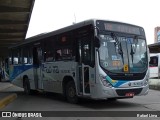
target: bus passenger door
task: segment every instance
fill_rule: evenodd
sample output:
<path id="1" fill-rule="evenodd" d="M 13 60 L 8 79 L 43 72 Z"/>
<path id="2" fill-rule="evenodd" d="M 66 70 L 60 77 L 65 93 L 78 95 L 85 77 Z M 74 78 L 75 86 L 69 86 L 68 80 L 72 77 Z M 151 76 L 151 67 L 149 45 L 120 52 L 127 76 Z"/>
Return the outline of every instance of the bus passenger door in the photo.
<path id="1" fill-rule="evenodd" d="M 41 60 L 42 62 L 42 50 L 39 46 L 35 46 L 33 49 L 33 69 L 34 77 L 35 89 L 43 89 L 42 82 L 42 68 L 41 70 L 42 65 Z"/>
<path id="2" fill-rule="evenodd" d="M 89 59 L 90 55 L 90 46 L 89 42 L 88 37 L 83 37 L 85 38 L 81 38 L 78 42 L 80 43 L 78 43 L 79 49 L 79 82 L 78 87 L 79 85 L 79 92 L 84 95 L 90 95 L 90 79 L 89 75 L 90 71 L 90 67 L 87 63 Z"/>

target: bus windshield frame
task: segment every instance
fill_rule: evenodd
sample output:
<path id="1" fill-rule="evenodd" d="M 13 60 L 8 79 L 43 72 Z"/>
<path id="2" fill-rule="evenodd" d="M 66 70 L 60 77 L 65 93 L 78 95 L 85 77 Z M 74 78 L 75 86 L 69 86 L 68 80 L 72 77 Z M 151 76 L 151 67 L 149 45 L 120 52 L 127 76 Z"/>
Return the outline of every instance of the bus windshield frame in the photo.
<path id="1" fill-rule="evenodd" d="M 100 42 L 99 53 L 100 66 L 104 69 L 111 72 L 116 73 L 141 73 L 146 71 L 148 66 L 148 63 L 147 45 L 143 28 L 130 25 L 127 24 L 113 23 L 114 28 L 110 29 L 105 27 L 107 23 L 103 21 L 101 22 L 98 21 L 97 24 L 98 29 L 99 27 L 98 37 Z M 122 25 L 126 26 L 121 31 L 120 27 L 124 26 Z M 109 22 L 111 26 L 113 22 Z M 125 32 L 128 30 L 130 32 Z M 115 25 L 118 25 L 116 28 Z M 135 30 L 139 30 L 138 32 Z M 117 32 L 116 30 L 117 27 Z M 113 35 L 114 33 L 114 37 Z"/>

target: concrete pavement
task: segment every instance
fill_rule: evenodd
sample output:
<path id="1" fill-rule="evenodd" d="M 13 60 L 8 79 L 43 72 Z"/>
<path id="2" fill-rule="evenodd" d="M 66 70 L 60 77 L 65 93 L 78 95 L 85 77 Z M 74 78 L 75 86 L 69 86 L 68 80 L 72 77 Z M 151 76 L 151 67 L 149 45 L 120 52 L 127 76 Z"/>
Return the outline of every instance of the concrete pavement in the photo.
<path id="1" fill-rule="evenodd" d="M 10 93 L 12 92 L 8 93 L 10 92 L 5 92 L 6 90 L 14 86 L 10 83 L 8 82 L 0 82 L 0 109 L 1 109 L 10 103 L 15 99 L 16 99 L 17 95 L 16 93 Z"/>
<path id="2" fill-rule="evenodd" d="M 17 96 L 16 92 L 18 91 L 22 91 L 24 90 L 20 88 L 15 86 L 9 82 L 0 82 L 0 109 L 1 109 L 10 103 L 15 99 L 17 98 Z M 160 79 L 150 79 L 149 82 L 149 88 L 151 89 L 160 90 Z M 14 90 L 16 89 L 17 91 Z"/>
<path id="3" fill-rule="evenodd" d="M 150 79 L 149 82 L 149 88 L 151 89 L 160 90 L 160 79 Z"/>

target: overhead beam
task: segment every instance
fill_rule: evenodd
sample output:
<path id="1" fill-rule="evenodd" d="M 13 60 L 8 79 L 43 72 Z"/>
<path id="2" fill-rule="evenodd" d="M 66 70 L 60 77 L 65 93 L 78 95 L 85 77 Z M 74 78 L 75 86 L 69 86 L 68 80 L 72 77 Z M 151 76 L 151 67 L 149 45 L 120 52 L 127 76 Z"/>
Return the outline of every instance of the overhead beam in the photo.
<path id="1" fill-rule="evenodd" d="M 14 24 L 8 25 L 9 24 L 3 25 L 0 24 L 0 29 L 7 29 L 18 30 L 22 30 L 27 29 L 27 25 L 23 25 L 17 24 L 18 25 Z"/>
<path id="2" fill-rule="evenodd" d="M 0 39 L 2 35 L 3 36 L 7 36 L 10 35 L 15 36 L 20 35 L 24 35 L 24 32 L 22 32 L 16 33 L 18 32 L 14 33 L 15 32 L 11 33 L 0 33 Z"/>
<path id="3" fill-rule="evenodd" d="M 30 9 L 28 8 L 16 7 L 6 6 L 0 5 L 0 12 L 30 12 Z"/>
<path id="4" fill-rule="evenodd" d="M 0 24 L 4 24 L 2 25 L 7 24 L 20 24 L 27 25 L 27 21 L 23 21 L 13 20 L 1 20 L 0 18 Z"/>
<path id="5" fill-rule="evenodd" d="M 24 35 L 25 37 L 25 33 L 21 32 L 23 33 L 0 33 L 0 39 L 7 39 L 18 38 L 22 37 L 20 38 L 25 38 Z"/>
<path id="6" fill-rule="evenodd" d="M 23 12 L 25 13 L 21 12 L 13 12 L 15 13 L 9 12 L 5 13 L 1 12 L 0 15 L 0 20 L 13 20 L 22 21 L 27 20 L 27 19 L 29 16 L 29 12 Z"/>
<path id="7" fill-rule="evenodd" d="M 26 8 L 30 7 L 30 2 L 31 4 L 33 0 L 0 0 L 0 4 L 4 6 L 17 7 Z"/>
<path id="8" fill-rule="evenodd" d="M 19 40 L 15 41 L 11 41 L 13 40 L 7 41 L 3 40 L 5 41 L 0 40 L 0 44 L 11 44 L 9 43 L 13 44 L 11 43 L 17 43 L 21 41 L 22 40 L 17 41 Z"/>
<path id="9" fill-rule="evenodd" d="M 4 43 L 0 43 L 0 47 L 2 44 L 2 46 L 4 45 L 8 45 L 17 44 L 14 42 L 15 43 L 10 43 L 2 42 Z"/>
<path id="10" fill-rule="evenodd" d="M 5 39 L 1 39 L 0 37 L 0 41 L 16 41 L 14 42 L 19 41 L 24 40 L 24 39 L 20 37 L 21 38 L 15 38 Z"/>
<path id="11" fill-rule="evenodd" d="M 20 30 L 14 29 L 0 29 L 0 33 L 15 33 L 24 32 L 25 29 L 20 29 L 22 30 L 18 29 Z"/>

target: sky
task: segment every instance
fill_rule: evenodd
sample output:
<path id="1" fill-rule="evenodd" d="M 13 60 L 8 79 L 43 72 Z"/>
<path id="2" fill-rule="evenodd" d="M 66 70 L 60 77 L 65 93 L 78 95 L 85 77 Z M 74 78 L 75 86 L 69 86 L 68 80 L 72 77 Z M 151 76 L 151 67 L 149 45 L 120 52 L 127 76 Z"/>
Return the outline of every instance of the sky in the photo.
<path id="1" fill-rule="evenodd" d="M 56 30 L 70 25 L 74 22 L 79 23 L 77 22 L 83 21 L 89 19 L 96 18 L 100 19 L 118 21 L 132 24 L 140 26 L 144 28 L 146 35 L 147 40 L 147 44 L 151 44 L 154 43 L 154 28 L 158 26 L 160 26 L 160 0 L 35 0 L 34 8 L 33 9 L 31 18 L 26 38 L 39 34 Z"/>

